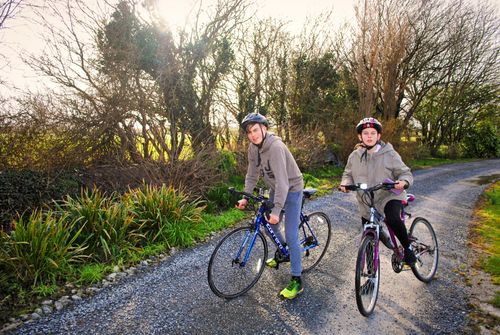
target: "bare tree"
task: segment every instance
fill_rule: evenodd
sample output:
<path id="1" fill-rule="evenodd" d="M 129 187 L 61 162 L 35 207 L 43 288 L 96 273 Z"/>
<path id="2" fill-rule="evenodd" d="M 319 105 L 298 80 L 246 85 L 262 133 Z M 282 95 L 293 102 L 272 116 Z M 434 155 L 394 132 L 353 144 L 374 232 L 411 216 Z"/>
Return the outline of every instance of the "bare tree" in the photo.
<path id="1" fill-rule="evenodd" d="M 138 128 L 147 129 L 145 114 L 151 107 L 145 101 L 151 101 L 155 91 L 153 82 L 147 78 L 138 66 L 139 56 L 131 37 L 131 31 L 138 28 L 139 24 L 126 4 L 122 2 L 115 8 L 107 7 L 107 12 L 99 12 L 89 7 L 82 1 L 68 1 L 62 6 L 58 3 L 48 4 L 52 15 L 43 14 L 40 24 L 47 28 L 45 53 L 41 57 L 31 56 L 27 61 L 34 69 L 51 79 L 60 87 L 54 93 L 68 107 L 59 118 L 70 121 L 80 139 L 74 141 L 82 146 L 81 152 L 86 152 L 94 159 L 128 160 L 139 162 L 151 156 L 150 148 L 140 152 L 137 146 L 139 139 Z M 58 25 L 51 21 L 58 20 Z M 113 13 L 113 19 L 108 17 Z M 149 145 L 147 136 L 145 142 Z"/>
<path id="2" fill-rule="evenodd" d="M 476 8 L 464 2 L 421 1 L 367 0 L 358 1 L 356 9 L 358 29 L 350 58 L 350 63 L 357 79 L 360 100 L 359 115 L 376 115 L 386 120 L 394 120 L 403 115 L 403 126 L 408 125 L 416 110 L 428 94 L 436 88 L 455 85 L 459 77 L 467 76 L 468 87 L 470 82 L 484 83 L 491 80 L 498 71 L 497 58 L 498 48 L 493 47 L 495 31 L 499 30 L 493 9 L 486 4 L 481 4 Z"/>
<path id="3" fill-rule="evenodd" d="M 6 22 L 14 18 L 17 13 L 21 9 L 21 5 L 24 0 L 2 0 L 0 3 L 0 31 L 6 28 Z M 0 53 L 0 59 L 2 60 L 2 64 L 5 56 L 1 51 Z M 5 84 L 0 76 L 0 85 Z M 4 69 L 5 65 L 0 65 L 0 69 Z M 0 40 L 0 42 L 0 47 L 2 44 Z"/>
<path id="4" fill-rule="evenodd" d="M 194 27 L 180 44 L 183 45 L 181 57 L 183 66 L 185 84 L 187 84 L 185 92 L 185 108 L 190 124 L 189 129 L 195 150 L 205 147 L 215 148 L 215 142 L 210 121 L 212 110 L 217 93 L 221 86 L 222 80 L 229 74 L 230 64 L 234 58 L 234 51 L 232 47 L 233 35 L 238 27 L 247 20 L 246 11 L 249 5 L 247 0 L 222 0 L 217 2 L 216 6 L 213 10 L 213 14 L 209 16 L 208 23 L 203 23 L 201 19 L 202 10 L 198 11 Z"/>
<path id="5" fill-rule="evenodd" d="M 18 10 L 21 6 L 20 5 L 22 4 L 23 0 L 6 0 L 0 2 L 0 29 L 6 28 L 5 27 L 5 22 L 8 20 L 13 18 Z"/>
<path id="6" fill-rule="evenodd" d="M 249 5 L 247 0 L 220 0 L 212 7 L 206 7 L 202 1 L 198 1 L 192 17 L 192 27 L 179 29 L 179 35 L 167 37 L 161 32 L 161 21 L 154 24 L 159 36 L 165 36 L 158 40 L 160 48 L 164 48 L 167 52 L 157 53 L 158 64 L 150 68 L 150 72 L 162 91 L 165 101 L 165 107 L 168 112 L 168 120 L 171 128 L 179 129 L 181 135 L 187 133 L 195 152 L 215 149 L 215 140 L 218 130 L 214 120 L 224 120 L 224 116 L 217 115 L 221 109 L 217 97 L 223 89 L 222 84 L 230 71 L 235 52 L 233 48 L 234 34 L 238 27 L 246 20 L 246 11 Z M 149 0 L 145 3 L 153 12 L 157 1 Z M 165 47 L 167 39 L 170 47 Z"/>
<path id="7" fill-rule="evenodd" d="M 445 34 L 450 41 L 446 56 L 450 60 L 448 70 L 441 85 L 435 87 L 423 98 L 421 103 L 414 109 L 414 117 L 422 124 L 422 140 L 434 154 L 441 144 L 458 144 L 475 124 L 484 119 L 490 119 L 495 120 L 495 115 L 491 115 L 486 111 L 495 110 L 488 107 L 497 104 L 498 94 L 498 78 L 500 68 L 498 62 L 498 47 L 495 43 L 499 27 L 495 12 L 491 7 L 483 5 L 476 7 L 465 6 L 457 10 L 456 17 L 446 28 Z"/>
<path id="8" fill-rule="evenodd" d="M 273 125 L 277 127 L 279 134 L 283 130 L 287 119 L 286 97 L 288 86 L 289 64 L 291 37 L 285 29 L 285 23 L 270 18 L 254 21 L 243 28 L 240 35 L 244 38 L 239 39 L 235 47 L 239 52 L 235 55 L 236 59 L 231 74 L 229 92 L 223 99 L 225 106 L 232 114 L 239 124 L 247 113 L 258 112 L 272 119 Z M 235 94 L 238 99 L 233 99 Z"/>

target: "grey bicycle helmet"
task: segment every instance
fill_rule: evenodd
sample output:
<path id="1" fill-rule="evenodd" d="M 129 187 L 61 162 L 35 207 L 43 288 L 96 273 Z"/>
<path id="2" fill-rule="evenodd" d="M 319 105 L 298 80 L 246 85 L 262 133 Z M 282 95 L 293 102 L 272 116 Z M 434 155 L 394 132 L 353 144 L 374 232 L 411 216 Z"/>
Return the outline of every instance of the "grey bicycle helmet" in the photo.
<path id="1" fill-rule="evenodd" d="M 368 128 L 372 128 L 376 129 L 378 133 L 382 133 L 382 124 L 376 119 L 372 117 L 366 117 L 368 118 L 364 118 L 356 125 L 356 130 L 358 134 L 361 134 L 362 130 Z"/>
<path id="2" fill-rule="evenodd" d="M 269 125 L 269 123 L 265 116 L 262 115 L 258 113 L 250 113 L 242 120 L 241 124 L 241 128 L 246 131 L 247 125 L 257 123 L 265 125 L 267 128 Z"/>

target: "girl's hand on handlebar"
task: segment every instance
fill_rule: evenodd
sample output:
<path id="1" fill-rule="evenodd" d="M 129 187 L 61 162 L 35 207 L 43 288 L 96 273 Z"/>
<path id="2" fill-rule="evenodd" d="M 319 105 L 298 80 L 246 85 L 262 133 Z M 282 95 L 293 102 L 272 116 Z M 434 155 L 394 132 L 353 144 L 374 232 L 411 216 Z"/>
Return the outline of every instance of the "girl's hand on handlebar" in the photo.
<path id="1" fill-rule="evenodd" d="M 272 214 L 271 213 L 267 219 L 268 223 L 273 224 L 277 224 L 279 221 L 279 216 Z"/>
<path id="2" fill-rule="evenodd" d="M 345 186 L 341 185 L 340 187 L 340 191 L 346 193 L 350 192 L 349 191 Z"/>
<path id="3" fill-rule="evenodd" d="M 403 180 L 397 180 L 394 185 L 394 188 L 398 190 L 402 190 L 406 188 L 407 188 L 407 181 Z"/>
<path id="4" fill-rule="evenodd" d="M 244 210 L 246 207 L 248 203 L 248 200 L 246 199 L 243 199 L 239 200 L 235 206 L 237 208 L 241 210 Z"/>

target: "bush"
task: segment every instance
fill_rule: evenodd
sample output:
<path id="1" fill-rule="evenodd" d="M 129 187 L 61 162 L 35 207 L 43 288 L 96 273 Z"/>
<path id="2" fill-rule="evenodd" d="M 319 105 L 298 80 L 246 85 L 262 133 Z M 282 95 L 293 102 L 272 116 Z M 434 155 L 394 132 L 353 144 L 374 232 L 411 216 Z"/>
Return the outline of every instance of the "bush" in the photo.
<path id="1" fill-rule="evenodd" d="M 217 185 L 211 189 L 206 193 L 206 197 L 207 203 L 206 211 L 210 213 L 214 213 L 220 210 L 228 209 L 233 206 L 236 202 L 234 198 L 228 190 L 229 185 L 222 183 Z"/>
<path id="2" fill-rule="evenodd" d="M 80 197 L 74 198 L 68 196 L 61 203 L 57 205 L 59 212 L 67 216 L 67 219 L 73 222 L 73 233 L 81 231 L 78 237 L 77 242 L 87 246 L 87 254 L 92 257 L 95 261 L 102 262 L 108 262 L 118 257 L 136 245 L 140 237 L 134 229 L 132 225 L 132 217 L 126 204 L 117 201 L 115 193 L 108 197 L 98 190 L 96 189 L 90 191 L 84 191 Z"/>
<path id="3" fill-rule="evenodd" d="M 5 233 L 0 234 L 0 263 L 3 268 L 14 277 L 14 281 L 21 283 L 25 286 L 34 286 L 42 284 L 52 284 L 59 280 L 64 279 L 69 272 L 72 264 L 84 261 L 84 247 L 75 243 L 81 231 L 74 232 L 73 223 L 64 216 L 59 217 L 49 210 L 46 214 L 36 211 L 27 220 L 20 218 L 16 225 L 16 230 L 9 235 Z"/>
<path id="4" fill-rule="evenodd" d="M 196 228 L 196 224 L 202 221 L 201 214 L 204 208 L 199 201 L 190 201 L 187 196 L 171 187 L 163 186 L 159 187 L 150 185 L 145 185 L 142 189 L 130 190 L 124 197 L 125 201 L 128 205 L 133 216 L 133 220 L 134 224 L 137 228 L 137 232 L 145 236 L 147 241 L 152 242 L 166 241 L 170 246 L 190 246 L 201 234 Z"/>
<path id="5" fill-rule="evenodd" d="M 76 177 L 71 175 L 69 172 L 61 173 L 56 177 L 46 173 L 28 170 L 6 170 L 0 172 L 0 223 L 4 226 L 9 226 L 12 220 L 23 214 L 29 216 L 35 209 L 40 208 L 49 203 L 54 199 L 60 199 L 67 194 L 76 194 L 79 192 L 80 184 Z"/>
<path id="6" fill-rule="evenodd" d="M 463 141 L 466 156 L 470 157 L 485 158 L 498 157 L 500 153 L 500 139 L 496 125 L 488 121 L 479 122 L 479 123 L 468 132 Z"/>

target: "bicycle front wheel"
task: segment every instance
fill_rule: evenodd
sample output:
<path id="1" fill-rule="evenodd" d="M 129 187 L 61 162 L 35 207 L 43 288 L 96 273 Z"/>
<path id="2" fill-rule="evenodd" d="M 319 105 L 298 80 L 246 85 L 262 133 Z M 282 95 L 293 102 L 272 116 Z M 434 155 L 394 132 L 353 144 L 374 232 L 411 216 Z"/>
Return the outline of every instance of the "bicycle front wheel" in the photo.
<path id="1" fill-rule="evenodd" d="M 227 234 L 218 244 L 213 252 L 209 261 L 208 270 L 208 282 L 211 289 L 217 296 L 229 299 L 237 297 L 249 291 L 256 283 L 262 274 L 268 251 L 267 243 L 262 233 L 258 232 L 249 227 L 240 227 Z"/>
<path id="2" fill-rule="evenodd" d="M 302 222 L 299 227 L 299 237 L 302 249 L 303 249 L 302 258 L 302 272 L 304 273 L 314 268 L 321 260 L 325 254 L 329 245 L 331 237 L 331 223 L 329 218 L 325 213 L 319 212 L 315 212 L 307 215 L 307 219 Z"/>
<path id="3" fill-rule="evenodd" d="M 409 231 L 409 236 L 411 244 L 416 256 L 417 261 L 413 267 L 412 265 L 412 271 L 417 278 L 423 282 L 430 282 L 436 273 L 438 265 L 439 251 L 436 235 L 430 223 L 425 219 L 417 216 L 413 221 Z"/>
<path id="4" fill-rule="evenodd" d="M 369 316 L 374 310 L 378 296 L 380 277 L 380 264 L 376 250 L 376 241 L 372 235 L 366 235 L 363 239 L 359 248 L 356 262 L 355 279 L 355 287 L 356 301 L 358 309 L 363 316 Z"/>

